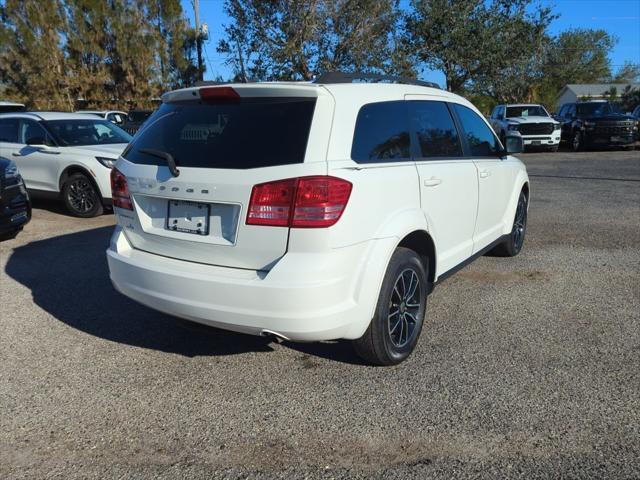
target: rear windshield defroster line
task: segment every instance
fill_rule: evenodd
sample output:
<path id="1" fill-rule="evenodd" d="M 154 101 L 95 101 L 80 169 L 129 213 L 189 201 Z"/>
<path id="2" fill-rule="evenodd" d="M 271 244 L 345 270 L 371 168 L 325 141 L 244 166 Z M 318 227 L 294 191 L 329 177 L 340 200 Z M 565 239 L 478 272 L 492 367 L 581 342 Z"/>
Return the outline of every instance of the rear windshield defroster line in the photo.
<path id="1" fill-rule="evenodd" d="M 304 159 L 315 105 L 315 98 L 281 97 L 243 99 L 234 103 L 164 103 L 149 121 L 149 126 L 139 134 L 122 156 L 133 163 L 166 166 L 166 162 L 159 158 L 141 153 L 140 150 L 151 149 L 170 153 L 178 167 L 229 169 L 245 169 L 302 163 Z"/>

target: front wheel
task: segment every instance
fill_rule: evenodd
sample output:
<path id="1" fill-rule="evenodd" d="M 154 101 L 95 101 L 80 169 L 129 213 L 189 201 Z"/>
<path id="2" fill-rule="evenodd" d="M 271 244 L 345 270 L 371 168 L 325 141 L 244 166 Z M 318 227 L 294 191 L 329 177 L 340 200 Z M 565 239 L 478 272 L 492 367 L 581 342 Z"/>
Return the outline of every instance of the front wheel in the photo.
<path id="1" fill-rule="evenodd" d="M 63 199 L 68 211 L 74 216 L 86 218 L 97 216 L 103 214 L 103 207 L 99 193 L 96 186 L 88 177 L 81 173 L 74 173 L 68 178 L 63 187 Z"/>
<path id="2" fill-rule="evenodd" d="M 578 130 L 576 130 L 573 134 L 571 145 L 572 150 L 575 152 L 582 150 L 583 146 L 583 138 L 582 133 Z"/>
<path id="3" fill-rule="evenodd" d="M 427 267 L 418 254 L 410 249 L 398 247 L 392 256 L 383 281 L 374 317 L 364 335 L 353 342 L 357 354 L 367 362 L 377 365 L 395 365 L 407 359 L 416 346 L 423 325 L 427 300 Z"/>

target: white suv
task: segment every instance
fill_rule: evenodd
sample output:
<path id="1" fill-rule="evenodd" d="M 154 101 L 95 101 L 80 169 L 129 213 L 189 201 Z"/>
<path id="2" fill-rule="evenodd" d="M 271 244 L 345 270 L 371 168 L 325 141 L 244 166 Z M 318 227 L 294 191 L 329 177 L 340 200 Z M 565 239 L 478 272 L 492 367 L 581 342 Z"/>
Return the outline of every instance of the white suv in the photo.
<path id="1" fill-rule="evenodd" d="M 316 83 L 256 83 L 196 87 L 167 93 L 159 110 L 148 120 L 147 126 L 126 149 L 111 175 L 117 223 L 107 254 L 112 282 L 120 292 L 148 306 L 185 319 L 235 331 L 301 341 L 352 339 L 361 357 L 375 364 L 396 364 L 408 357 L 418 340 L 426 310 L 427 296 L 435 284 L 488 250 L 511 257 L 520 251 L 524 240 L 530 187 L 524 164 L 509 156 L 486 121 L 469 101 L 445 91 L 416 84 L 350 83 L 352 76 L 333 75 L 319 78 Z M 510 152 L 522 150 L 521 137 L 507 137 Z"/>
<path id="2" fill-rule="evenodd" d="M 45 196 L 62 199 L 71 214 L 80 217 L 92 217 L 102 214 L 103 207 L 111 204 L 110 170 L 132 137 L 111 122 L 91 115 L 56 112 L 25 112 L 0 114 L 0 156 L 14 160 L 23 177 L 27 189 L 36 196 Z"/>

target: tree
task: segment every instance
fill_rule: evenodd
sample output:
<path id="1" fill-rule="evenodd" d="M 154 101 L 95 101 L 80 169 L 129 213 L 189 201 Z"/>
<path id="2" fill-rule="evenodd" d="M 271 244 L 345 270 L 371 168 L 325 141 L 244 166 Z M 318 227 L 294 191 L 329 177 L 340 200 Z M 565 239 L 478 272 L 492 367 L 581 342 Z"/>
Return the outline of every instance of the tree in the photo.
<path id="1" fill-rule="evenodd" d="M 617 40 L 604 30 L 574 29 L 563 32 L 552 40 L 549 44 L 541 70 L 542 74 L 539 95 L 540 100 L 548 104 L 554 104 L 558 93 L 566 84 L 607 82 L 611 77 L 611 72 L 609 55 Z"/>
<path id="2" fill-rule="evenodd" d="M 225 27 L 225 36 L 219 44 L 218 51 L 227 55 L 234 70 L 240 74 L 244 63 L 249 76 L 254 79 L 309 80 L 319 73 L 332 70 L 385 72 L 392 71 L 400 61 L 394 38 L 399 16 L 397 0 L 335 0 L 328 2 L 320 0 L 279 0 L 267 2 L 259 0 L 226 0 L 225 9 L 232 22 Z"/>
<path id="3" fill-rule="evenodd" d="M 496 88 L 503 71 L 512 79 L 526 69 L 532 55 L 538 52 L 547 27 L 554 17 L 549 8 L 538 8 L 535 14 L 527 14 L 527 8 L 533 0 L 412 0 L 411 9 L 406 18 L 404 39 L 409 51 L 414 52 L 416 63 L 444 72 L 448 91 L 460 92 L 475 82 L 483 82 L 485 91 Z"/>
<path id="4" fill-rule="evenodd" d="M 626 62 L 617 72 L 612 79 L 612 83 L 626 83 L 630 84 L 635 83 L 640 83 L 640 64 L 631 62 Z"/>
<path id="5" fill-rule="evenodd" d="M 628 84 L 624 89 L 620 96 L 619 102 L 621 108 L 623 112 L 630 112 L 634 110 L 640 103 L 640 88 L 635 88 Z"/>
<path id="6" fill-rule="evenodd" d="M 65 88 L 67 81 L 67 59 L 59 47 L 66 27 L 66 19 L 62 2 L 58 0 L 6 0 L 0 8 L 0 82 L 6 84 L 5 93 L 14 99 L 26 102 L 29 106 L 41 109 L 72 108 L 73 102 Z"/>
<path id="7" fill-rule="evenodd" d="M 25 102 L 32 108 L 72 110 L 80 98 L 87 106 L 105 108 L 116 107 L 151 106 L 153 98 L 168 89 L 192 84 L 194 67 L 191 53 L 194 48 L 191 32 L 186 23 L 179 0 L 5 0 L 0 6 L 0 83 L 5 84 L 5 95 Z"/>

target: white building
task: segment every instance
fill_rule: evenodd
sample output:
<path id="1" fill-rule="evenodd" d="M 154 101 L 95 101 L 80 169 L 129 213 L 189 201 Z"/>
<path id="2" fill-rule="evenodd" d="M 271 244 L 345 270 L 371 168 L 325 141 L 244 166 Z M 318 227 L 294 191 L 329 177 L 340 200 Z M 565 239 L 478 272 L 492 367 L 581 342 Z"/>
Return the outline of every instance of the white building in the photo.
<path id="1" fill-rule="evenodd" d="M 615 88 L 618 96 L 624 91 L 627 86 L 631 86 L 631 88 L 640 88 L 640 84 L 622 84 L 567 84 L 559 93 L 556 100 L 556 106 L 559 107 L 566 103 L 570 103 L 585 99 L 602 99 L 606 97 L 611 88 Z"/>

